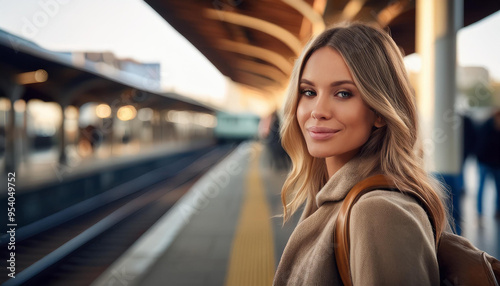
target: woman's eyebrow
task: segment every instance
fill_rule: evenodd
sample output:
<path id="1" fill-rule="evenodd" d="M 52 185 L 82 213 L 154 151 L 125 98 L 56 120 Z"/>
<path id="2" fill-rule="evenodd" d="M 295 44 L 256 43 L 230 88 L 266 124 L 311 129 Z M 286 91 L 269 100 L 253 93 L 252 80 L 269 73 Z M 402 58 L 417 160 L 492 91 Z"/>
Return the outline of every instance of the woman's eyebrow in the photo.
<path id="1" fill-rule="evenodd" d="M 344 84 L 350 84 L 356 86 L 354 82 L 350 80 L 339 80 L 341 81 L 336 81 L 331 83 L 330 86 L 338 86 Z M 306 79 L 301 79 L 299 83 L 309 84 L 310 85 L 314 85 L 314 83 Z"/>
<path id="2" fill-rule="evenodd" d="M 314 83 L 306 79 L 301 79 L 299 83 L 304 83 L 310 85 L 314 85 Z"/>
<path id="3" fill-rule="evenodd" d="M 336 81 L 331 83 L 330 86 L 338 86 L 344 84 L 350 84 L 356 86 L 354 82 L 349 80 L 343 80 L 339 81 Z"/>

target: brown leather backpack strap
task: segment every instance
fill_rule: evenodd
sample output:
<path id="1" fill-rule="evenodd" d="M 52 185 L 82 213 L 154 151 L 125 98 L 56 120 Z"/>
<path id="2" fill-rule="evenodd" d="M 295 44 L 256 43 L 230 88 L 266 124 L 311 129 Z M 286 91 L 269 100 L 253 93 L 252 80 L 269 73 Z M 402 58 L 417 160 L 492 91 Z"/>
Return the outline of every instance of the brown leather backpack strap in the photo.
<path id="1" fill-rule="evenodd" d="M 342 204 L 336 221 L 334 235 L 334 248 L 337 265 L 343 284 L 347 286 L 351 286 L 352 282 L 350 273 L 349 254 L 350 249 L 349 234 L 349 220 L 352 207 L 361 196 L 368 192 L 379 189 L 394 189 L 396 188 L 392 182 L 384 175 L 376 175 L 365 179 L 355 185 L 348 193 Z"/>

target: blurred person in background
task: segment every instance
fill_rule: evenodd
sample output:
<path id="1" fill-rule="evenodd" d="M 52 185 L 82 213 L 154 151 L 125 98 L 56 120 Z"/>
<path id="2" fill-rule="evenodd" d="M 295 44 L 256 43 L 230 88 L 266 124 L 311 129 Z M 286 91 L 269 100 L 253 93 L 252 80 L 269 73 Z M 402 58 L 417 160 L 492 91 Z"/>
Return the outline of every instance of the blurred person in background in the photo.
<path id="1" fill-rule="evenodd" d="M 475 154 L 476 134 L 476 128 L 475 124 L 471 118 L 465 114 L 461 114 L 462 124 L 462 137 L 463 141 L 462 152 L 462 158 L 459 177 L 456 177 L 456 184 L 452 185 L 450 194 L 451 211 L 455 224 L 456 233 L 461 235 L 462 229 L 462 216 L 461 201 L 466 192 L 465 171 L 465 164 L 467 159 Z"/>
<path id="2" fill-rule="evenodd" d="M 276 111 L 271 114 L 269 118 L 264 121 L 267 126 L 267 132 L 264 133 L 264 142 L 270 156 L 268 156 L 270 163 L 271 167 L 278 170 L 284 170 L 288 169 L 290 163 L 288 155 L 283 148 L 281 143 L 280 132 L 279 134 L 281 124 L 279 116 Z"/>
<path id="3" fill-rule="evenodd" d="M 79 143 L 79 147 L 80 155 L 84 156 L 93 155 L 97 148 L 101 143 L 102 137 L 101 131 L 98 128 L 91 124 L 89 124 L 84 128 L 80 130 Z"/>
<path id="4" fill-rule="evenodd" d="M 496 210 L 495 217 L 500 219 L 500 109 L 496 108 L 493 112 L 493 115 L 480 126 L 478 130 L 477 137 L 476 153 L 479 172 L 479 181 L 477 197 L 477 209 L 480 221 L 483 215 L 483 197 L 485 185 L 487 178 L 491 177 L 494 181 L 496 189 Z"/>

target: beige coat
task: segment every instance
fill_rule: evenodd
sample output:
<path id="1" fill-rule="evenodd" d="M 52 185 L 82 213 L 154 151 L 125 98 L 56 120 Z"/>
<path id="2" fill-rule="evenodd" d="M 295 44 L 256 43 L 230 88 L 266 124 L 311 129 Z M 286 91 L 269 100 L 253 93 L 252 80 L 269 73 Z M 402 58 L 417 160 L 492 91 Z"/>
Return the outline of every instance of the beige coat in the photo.
<path id="1" fill-rule="evenodd" d="M 350 263 L 353 285 L 439 285 L 439 274 L 432 228 L 425 211 L 411 198 L 400 193 L 380 190 L 368 193 L 355 204 L 352 210 L 350 224 Z M 333 237 L 334 225 L 340 206 L 348 191 L 358 182 L 365 178 L 363 167 L 372 164 L 374 160 L 355 157 L 334 174 L 316 196 L 316 201 L 307 203 L 299 223 L 289 239 L 282 256 L 272 285 L 342 285 L 335 261 L 333 246 Z"/>

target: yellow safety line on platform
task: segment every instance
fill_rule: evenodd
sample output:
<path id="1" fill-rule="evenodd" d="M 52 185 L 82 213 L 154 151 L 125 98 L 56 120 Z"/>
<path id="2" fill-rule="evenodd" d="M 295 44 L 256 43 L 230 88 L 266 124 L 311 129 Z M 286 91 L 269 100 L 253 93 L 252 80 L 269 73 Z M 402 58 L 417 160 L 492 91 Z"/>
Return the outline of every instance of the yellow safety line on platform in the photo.
<path id="1" fill-rule="evenodd" d="M 226 280 L 226 286 L 255 285 L 271 285 L 273 280 L 275 265 L 273 235 L 271 224 L 270 208 L 266 198 L 265 191 L 259 171 L 259 162 L 261 150 L 260 146 L 254 145 L 251 147 L 257 151 L 251 163 L 246 180 L 246 187 L 245 196 L 232 246 L 232 248 Z"/>

